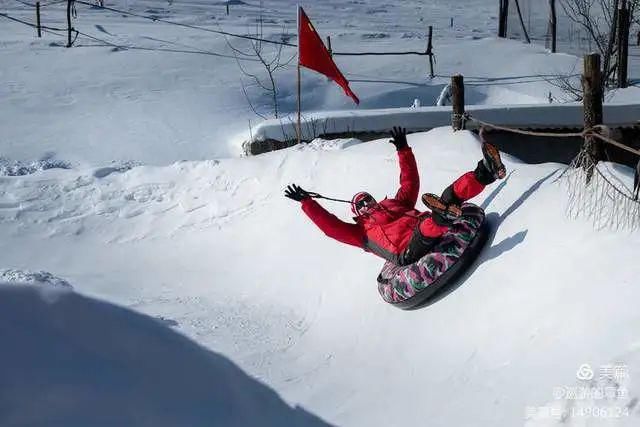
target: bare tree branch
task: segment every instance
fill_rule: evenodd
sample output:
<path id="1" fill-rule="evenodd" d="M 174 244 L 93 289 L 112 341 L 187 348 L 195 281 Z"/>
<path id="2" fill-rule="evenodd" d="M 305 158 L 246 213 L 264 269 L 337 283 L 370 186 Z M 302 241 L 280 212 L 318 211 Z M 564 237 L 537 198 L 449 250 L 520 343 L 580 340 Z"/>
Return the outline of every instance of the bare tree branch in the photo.
<path id="1" fill-rule="evenodd" d="M 273 52 L 267 52 L 263 42 L 259 40 L 250 40 L 246 51 L 235 46 L 227 39 L 227 45 L 233 53 L 241 73 L 247 78 L 253 81 L 255 87 L 259 88 L 262 92 L 270 97 L 275 118 L 279 117 L 279 108 L 277 80 L 275 75 L 277 71 L 287 67 L 296 56 L 294 53 L 287 61 L 282 62 L 283 45 L 279 45 Z M 251 71 L 240 63 L 239 56 L 248 57 L 253 58 L 261 64 L 263 72 L 263 76 Z M 255 25 L 255 36 L 259 39 L 264 39 L 263 1 L 260 1 L 260 12 Z M 253 112 L 264 118 L 264 114 L 259 114 L 251 101 L 243 81 L 242 83 L 242 89 Z M 284 26 L 282 32 L 284 35 Z"/>
<path id="2" fill-rule="evenodd" d="M 617 55 L 615 45 L 616 35 L 622 24 L 618 22 L 618 9 L 620 5 L 620 0 L 561 0 L 561 5 L 568 19 L 582 27 L 596 46 L 598 53 L 602 56 L 603 70 L 603 85 L 605 89 L 611 86 L 611 75 L 616 66 L 612 58 Z M 633 17 L 637 10 L 640 0 L 628 0 L 626 3 L 629 10 L 631 19 L 640 24 L 637 18 Z"/>
<path id="3" fill-rule="evenodd" d="M 574 65 L 569 73 L 558 73 L 552 77 L 545 77 L 545 81 L 551 85 L 562 90 L 566 97 L 563 101 L 568 102 L 578 102 L 583 100 L 583 91 L 581 83 L 579 79 L 577 79 L 576 68 L 578 63 L 574 64 Z"/>

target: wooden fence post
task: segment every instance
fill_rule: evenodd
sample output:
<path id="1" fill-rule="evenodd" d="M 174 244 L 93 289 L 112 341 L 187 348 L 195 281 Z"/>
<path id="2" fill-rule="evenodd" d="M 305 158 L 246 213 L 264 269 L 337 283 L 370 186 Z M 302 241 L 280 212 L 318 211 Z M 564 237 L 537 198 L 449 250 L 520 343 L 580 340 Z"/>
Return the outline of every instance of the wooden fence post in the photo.
<path id="1" fill-rule="evenodd" d="M 327 49 L 331 57 L 333 55 L 331 41 L 331 39 L 329 35 L 327 37 Z"/>
<path id="2" fill-rule="evenodd" d="M 626 6 L 626 2 L 623 0 L 621 8 L 619 8 L 617 12 L 618 16 L 617 53 L 617 84 L 618 88 L 623 88 L 627 87 L 628 73 L 628 44 L 630 20 L 629 17 L 629 11 Z"/>
<path id="3" fill-rule="evenodd" d="M 603 94 L 601 74 L 601 59 L 599 54 L 593 53 L 584 56 L 584 70 L 582 78 L 584 113 L 584 126 L 585 130 L 589 129 L 596 125 L 602 124 L 603 120 Z M 592 137 L 585 137 L 585 147 L 589 154 L 589 158 L 585 167 L 587 174 L 587 182 L 590 182 L 593 173 L 593 169 L 597 163 L 602 158 L 603 152 L 603 145 L 600 140 Z"/>
<path id="4" fill-rule="evenodd" d="M 551 33 L 551 52 L 556 54 L 557 44 L 557 17 L 556 4 L 556 0 L 549 0 L 550 14 L 549 18 L 549 22 Z"/>
<path id="5" fill-rule="evenodd" d="M 41 26 L 40 7 L 40 1 L 36 2 L 36 9 L 37 33 L 39 38 L 41 38 Z"/>
<path id="6" fill-rule="evenodd" d="M 435 74 L 434 73 L 433 49 L 432 39 L 433 35 L 433 27 L 429 25 L 428 32 L 428 41 L 427 52 L 426 52 L 429 57 L 430 74 L 430 78 L 434 78 Z"/>
<path id="7" fill-rule="evenodd" d="M 458 74 L 453 76 L 451 82 L 452 106 L 453 110 L 452 113 L 452 126 L 455 131 L 464 129 L 465 98 L 464 93 L 464 80 L 463 76 Z"/>
<path id="8" fill-rule="evenodd" d="M 70 48 L 72 43 L 71 36 L 72 29 L 71 22 L 71 18 L 72 0 L 68 0 L 67 3 L 67 11 L 68 39 L 67 48 Z"/>
<path id="9" fill-rule="evenodd" d="M 625 31 L 623 39 L 624 43 L 623 44 L 624 49 L 623 52 L 623 61 L 619 69 L 623 70 L 622 80 L 625 88 L 628 86 L 628 69 L 629 47 L 629 42 L 630 30 L 632 18 L 630 15 L 630 9 L 626 8 L 626 12 Z"/>
<path id="10" fill-rule="evenodd" d="M 519 19 L 522 29 L 524 33 L 525 39 L 528 44 L 532 43 L 531 42 L 528 32 L 524 23 L 523 17 L 521 11 L 519 3 L 519 0 L 514 0 L 516 6 Z"/>
<path id="11" fill-rule="evenodd" d="M 508 27 L 508 16 L 509 0 L 500 0 L 499 11 L 499 22 L 498 37 L 505 38 L 507 37 Z"/>
<path id="12" fill-rule="evenodd" d="M 618 11 L 620 0 L 612 0 L 613 2 L 611 6 L 613 9 L 612 18 L 608 38 L 609 38 L 604 53 L 602 69 L 603 71 L 602 75 L 603 83 L 603 87 L 607 87 L 609 85 L 609 81 L 611 77 L 611 73 L 615 72 L 616 67 L 612 67 L 610 62 L 612 59 L 614 50 L 615 50 L 619 24 L 618 18 L 619 16 Z"/>
<path id="13" fill-rule="evenodd" d="M 503 4 L 504 0 L 499 0 L 499 7 L 498 26 L 498 37 L 502 37 L 503 31 L 503 21 L 502 17 L 503 11 Z"/>

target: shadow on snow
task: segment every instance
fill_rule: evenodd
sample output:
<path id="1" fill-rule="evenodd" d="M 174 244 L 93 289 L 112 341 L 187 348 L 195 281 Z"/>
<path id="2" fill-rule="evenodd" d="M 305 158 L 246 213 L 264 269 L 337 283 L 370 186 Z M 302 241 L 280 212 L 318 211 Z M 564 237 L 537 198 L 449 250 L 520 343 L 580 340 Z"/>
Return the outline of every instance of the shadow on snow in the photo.
<path id="1" fill-rule="evenodd" d="M 436 294 L 419 307 L 424 308 L 436 303 L 456 290 L 464 284 L 470 276 L 472 276 L 479 266 L 491 260 L 498 258 L 503 254 L 513 249 L 524 241 L 528 233 L 528 229 L 525 229 L 507 238 L 496 244 L 494 242 L 497 230 L 504 220 L 524 204 L 526 200 L 530 197 L 547 181 L 559 171 L 558 168 L 546 176 L 537 181 L 517 199 L 507 209 L 503 214 L 489 213 L 486 218 L 490 231 L 484 248 L 474 263 L 456 280 L 452 283 L 442 288 L 435 293 Z M 513 172 L 511 172 L 490 194 L 480 206 L 486 210 L 490 204 L 497 196 L 507 184 Z"/>
<path id="2" fill-rule="evenodd" d="M 69 291 L 44 290 L 22 285 L 0 285 L 0 425 L 6 427 L 27 425 L 92 426 L 246 426 L 251 425 L 272 426 L 295 425 L 313 427 L 327 426 L 325 422 L 302 409 L 290 407 L 270 388 L 249 376 L 225 357 L 204 348 L 152 318 L 108 303 L 88 298 Z"/>

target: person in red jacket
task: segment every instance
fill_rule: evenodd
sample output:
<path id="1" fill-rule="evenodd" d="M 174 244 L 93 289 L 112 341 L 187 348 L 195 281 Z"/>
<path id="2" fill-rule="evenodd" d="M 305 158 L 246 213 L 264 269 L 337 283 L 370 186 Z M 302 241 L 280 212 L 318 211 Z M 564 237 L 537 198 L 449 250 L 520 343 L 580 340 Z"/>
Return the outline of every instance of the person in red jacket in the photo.
<path id="1" fill-rule="evenodd" d="M 356 193 L 351 202 L 355 223 L 344 222 L 326 210 L 312 198 L 312 194 L 294 184 L 285 189 L 285 196 L 302 204 L 302 209 L 306 214 L 326 235 L 343 243 L 356 246 L 401 266 L 413 263 L 428 253 L 449 228 L 454 220 L 462 214 L 460 206 L 463 202 L 476 196 L 489 184 L 505 177 L 506 171 L 501 159 L 499 151 L 492 145 L 483 140 L 483 159 L 479 161 L 475 170 L 465 173 L 446 189 L 440 197 L 427 193 L 422 196 L 422 200 L 432 212 L 421 212 L 415 209 L 419 191 L 419 175 L 415 158 L 407 142 L 405 129 L 394 127 L 391 133 L 392 138 L 390 142 L 396 147 L 400 166 L 400 187 L 394 198 L 386 198 L 379 203 L 367 192 Z"/>

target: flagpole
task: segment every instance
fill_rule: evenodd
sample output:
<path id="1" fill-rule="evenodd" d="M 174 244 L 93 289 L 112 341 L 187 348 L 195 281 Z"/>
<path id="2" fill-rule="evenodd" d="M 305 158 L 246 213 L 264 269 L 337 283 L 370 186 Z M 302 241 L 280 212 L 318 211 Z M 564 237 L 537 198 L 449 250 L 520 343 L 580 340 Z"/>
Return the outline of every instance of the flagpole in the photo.
<path id="1" fill-rule="evenodd" d="M 298 3 L 297 19 L 298 41 L 298 48 L 297 81 L 297 144 L 301 144 L 301 78 L 300 55 L 300 47 L 301 43 L 300 34 L 300 6 Z"/>
<path id="2" fill-rule="evenodd" d="M 301 142 L 301 71 L 300 66 L 298 63 L 297 72 L 297 139 L 297 143 L 300 144 Z"/>

